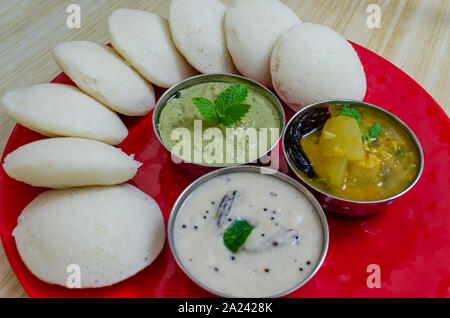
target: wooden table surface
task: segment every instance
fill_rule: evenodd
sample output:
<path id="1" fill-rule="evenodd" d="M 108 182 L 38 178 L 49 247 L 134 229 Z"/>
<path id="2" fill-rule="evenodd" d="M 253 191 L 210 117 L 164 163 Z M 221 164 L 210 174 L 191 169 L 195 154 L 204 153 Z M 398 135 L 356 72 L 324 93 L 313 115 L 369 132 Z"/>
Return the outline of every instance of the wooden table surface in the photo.
<path id="1" fill-rule="evenodd" d="M 366 47 L 387 59 L 402 69 L 424 87 L 446 111 L 450 113 L 449 97 L 450 87 L 449 81 L 450 61 L 449 46 L 450 32 L 450 1 L 444 0 L 281 0 L 299 15 L 303 21 L 319 23 L 332 27 L 348 39 Z M 86 0 L 61 1 L 57 0 L 0 0 L 0 90 L 0 95 L 6 91 L 17 87 L 50 81 L 60 70 L 52 59 L 51 48 L 57 43 L 70 40 L 88 40 L 103 44 L 108 42 L 106 21 L 111 12 L 117 8 L 133 8 L 151 11 L 167 17 L 170 0 L 98 0 L 94 1 Z M 26 294 L 13 273 L 1 247 L 0 248 L 0 297 L 26 297 Z M 67 16 L 66 9 L 70 3 L 77 3 L 81 8 L 81 29 L 69 29 L 66 25 Z M 11 131 L 15 123 L 0 110 L 0 153 L 2 153 Z M 377 4 L 381 10 L 381 19 L 380 28 L 369 28 L 366 22 L 370 14 L 366 10 L 370 4 Z M 227 5 L 233 0 L 223 0 Z M 416 105 L 411 105 L 412 111 Z"/>

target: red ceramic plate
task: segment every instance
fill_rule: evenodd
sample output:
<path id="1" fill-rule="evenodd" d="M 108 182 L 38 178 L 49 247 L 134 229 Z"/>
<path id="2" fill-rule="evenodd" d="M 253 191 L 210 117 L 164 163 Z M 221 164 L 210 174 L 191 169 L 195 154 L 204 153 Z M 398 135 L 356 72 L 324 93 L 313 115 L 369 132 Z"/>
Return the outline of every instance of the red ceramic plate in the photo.
<path id="1" fill-rule="evenodd" d="M 393 65 L 377 55 L 362 47 L 354 45 L 360 57 L 366 72 L 368 88 L 365 101 L 382 107 L 398 116 L 414 131 L 422 144 L 425 156 L 425 165 L 422 177 L 413 189 L 380 214 L 364 218 L 346 218 L 328 214 L 330 233 L 330 243 L 327 256 L 319 272 L 303 287 L 287 297 L 450 297 L 450 196 L 448 192 L 450 177 L 449 163 L 450 151 L 450 121 L 447 115 L 426 91 L 407 75 Z M 114 286 L 96 289 L 71 290 L 42 282 L 33 275 L 22 262 L 11 234 L 21 210 L 43 189 L 35 188 L 11 179 L 1 169 L 0 174 L 0 232 L 5 252 L 16 275 L 30 297 L 208 297 L 212 295 L 198 287 L 178 268 L 167 244 L 155 262 L 136 275 Z M 129 136 L 119 147 L 128 153 L 136 154 L 136 159 L 144 163 L 132 183 L 153 197 L 161 207 L 166 224 L 174 201 L 184 188 L 194 180 L 178 170 L 153 133 L 151 113 L 143 118 L 124 118 L 129 130 Z M 44 137 L 17 124 L 11 135 L 3 156 L 25 144 Z M 381 288 L 369 288 L 367 283 L 372 273 L 371 264 L 379 265 Z M 52 82 L 73 84 L 63 73 Z M 294 114 L 286 109 L 287 120 Z M 281 170 L 287 173 L 287 167 L 284 161 Z"/>

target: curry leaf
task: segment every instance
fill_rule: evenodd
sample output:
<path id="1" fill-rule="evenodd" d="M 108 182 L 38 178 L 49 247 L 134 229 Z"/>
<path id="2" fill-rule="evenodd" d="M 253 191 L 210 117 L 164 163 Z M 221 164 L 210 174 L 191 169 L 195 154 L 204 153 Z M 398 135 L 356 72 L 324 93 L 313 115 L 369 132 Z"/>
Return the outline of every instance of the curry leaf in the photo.
<path id="1" fill-rule="evenodd" d="M 339 116 L 343 116 L 352 117 L 356 119 L 359 125 L 360 121 L 361 123 L 362 118 L 360 113 L 354 108 L 350 106 L 345 105 L 339 114 Z"/>

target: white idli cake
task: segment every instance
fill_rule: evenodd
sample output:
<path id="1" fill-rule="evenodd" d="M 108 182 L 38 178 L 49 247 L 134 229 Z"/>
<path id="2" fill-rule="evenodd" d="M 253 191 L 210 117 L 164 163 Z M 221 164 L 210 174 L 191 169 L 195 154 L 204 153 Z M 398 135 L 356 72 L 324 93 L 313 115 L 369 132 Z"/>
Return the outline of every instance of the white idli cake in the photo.
<path id="1" fill-rule="evenodd" d="M 193 66 L 199 71 L 203 73 L 237 73 L 236 69 L 226 46 L 224 27 L 224 20 L 227 7 L 218 0 L 171 0 L 169 20 L 170 28 L 173 39 L 176 45 L 179 50 L 189 62 Z"/>
<path id="2" fill-rule="evenodd" d="M 128 9 L 117 9 L 111 15 L 108 22 L 110 39 L 113 46 L 125 59 L 149 81 L 160 87 L 168 88 L 178 82 L 194 75 L 197 73 L 177 50 L 173 42 L 168 21 L 159 15 L 144 11 Z"/>
<path id="3" fill-rule="evenodd" d="M 54 56 L 56 62 L 81 90 L 88 94 L 113 110 L 119 113 L 130 116 L 139 116 L 147 114 L 155 105 L 155 95 L 153 86 L 144 79 L 117 54 L 112 48 L 87 41 L 74 41 L 57 44 L 54 48 Z"/>
<path id="4" fill-rule="evenodd" d="M 114 145 L 118 144 L 124 140 L 128 134 L 128 130 L 116 113 L 82 92 L 77 88 L 69 85 L 49 83 L 20 88 L 7 92 L 0 101 L 1 106 L 5 113 L 24 126 L 47 136 L 64 136 L 94 139 Z"/>
<path id="5" fill-rule="evenodd" d="M 141 164 L 117 148 L 94 140 L 68 137 L 64 138 L 49 138 L 33 142 L 20 147 L 6 156 L 3 166 L 6 173 L 12 178 L 30 185 L 39 187 L 62 188 L 98 185 L 112 185 L 125 182 L 134 177 Z"/>
<path id="6" fill-rule="evenodd" d="M 282 3 L 276 0 L 240 0 L 235 2 L 226 12 L 225 27 L 227 46 L 231 54 L 233 61 L 240 73 L 262 84 L 267 87 L 272 87 L 270 71 L 270 58 L 274 43 L 281 32 L 301 22 L 294 12 Z"/>
<path id="7" fill-rule="evenodd" d="M 355 51 L 349 42 L 339 34 L 330 28 L 319 24 L 303 23 L 284 32 L 278 39 L 273 51 L 270 64 L 273 86 L 282 100 L 295 110 L 316 102 L 329 99 L 348 99 L 363 100 L 366 90 L 366 80 L 363 67 Z"/>
<path id="8" fill-rule="evenodd" d="M 18 219 L 18 223 L 13 233 L 20 256 L 30 271 L 43 281 L 64 286 L 70 274 L 67 270 L 69 265 L 74 264 L 80 267 L 81 288 L 108 286 L 121 281 L 135 274 L 150 264 L 159 254 L 164 244 L 165 232 L 162 214 L 156 202 L 144 192 L 129 184 L 117 186 L 80 188 L 63 190 L 49 190 L 38 195 L 22 212 Z"/>

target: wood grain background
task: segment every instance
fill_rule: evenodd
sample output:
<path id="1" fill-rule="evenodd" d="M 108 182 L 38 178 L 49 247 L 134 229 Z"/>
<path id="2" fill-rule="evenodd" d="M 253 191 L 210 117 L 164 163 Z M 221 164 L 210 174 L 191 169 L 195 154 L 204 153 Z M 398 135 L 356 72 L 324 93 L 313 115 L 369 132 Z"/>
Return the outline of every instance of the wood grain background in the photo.
<path id="1" fill-rule="evenodd" d="M 449 82 L 450 60 L 449 48 L 450 30 L 450 1 L 446 0 L 281 0 L 296 12 L 303 21 L 319 23 L 332 27 L 348 39 L 368 48 L 387 59 L 406 72 L 428 91 L 445 110 L 450 114 L 449 96 L 450 86 Z M 0 95 L 6 91 L 17 87 L 48 82 L 60 72 L 51 55 L 51 48 L 57 43 L 70 40 L 88 40 L 103 44 L 108 42 L 106 21 L 111 12 L 117 8 L 133 8 L 151 11 L 167 17 L 170 0 L 70 0 L 0 0 Z M 0 246 L 0 297 L 23 297 L 27 296 L 14 275 Z M 81 29 L 69 29 L 66 25 L 66 7 L 73 2 L 81 6 Z M 0 153 L 2 153 L 11 131 L 15 123 L 0 110 Z M 374 3 L 381 7 L 381 28 L 368 29 L 366 22 L 369 15 L 366 11 L 368 5 Z M 233 0 L 223 0 L 227 5 Z"/>

